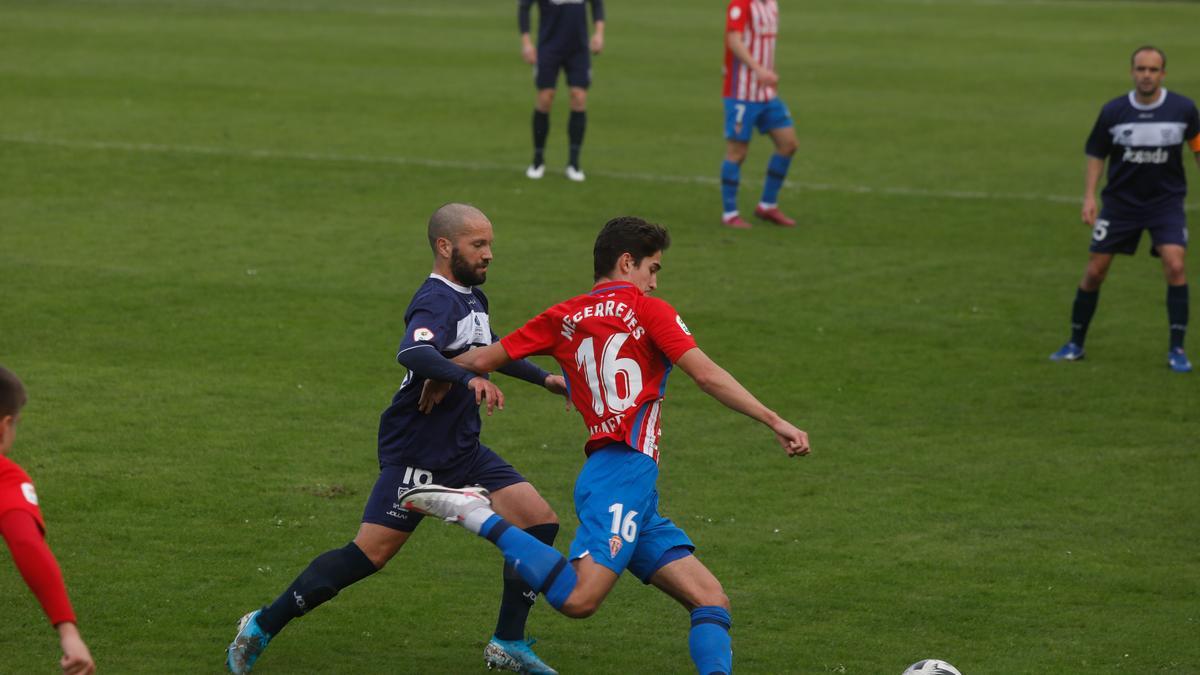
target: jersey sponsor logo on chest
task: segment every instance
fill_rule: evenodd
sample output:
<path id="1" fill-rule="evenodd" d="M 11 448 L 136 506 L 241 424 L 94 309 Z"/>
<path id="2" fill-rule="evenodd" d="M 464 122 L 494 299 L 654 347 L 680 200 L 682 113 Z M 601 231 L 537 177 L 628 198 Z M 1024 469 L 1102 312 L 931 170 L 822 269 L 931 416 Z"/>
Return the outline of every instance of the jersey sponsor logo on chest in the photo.
<path id="1" fill-rule="evenodd" d="M 579 324 L 587 319 L 594 318 L 617 317 L 625 324 L 634 339 L 640 339 L 644 333 L 644 329 L 640 324 L 632 308 L 622 302 L 613 300 L 606 300 L 591 304 L 563 318 L 560 334 L 567 340 L 571 340 Z"/>
<path id="2" fill-rule="evenodd" d="M 1127 147 L 1159 147 L 1180 145 L 1183 141 L 1183 135 L 1187 124 L 1180 122 L 1131 122 L 1112 126 L 1109 130 L 1115 144 Z"/>
<path id="3" fill-rule="evenodd" d="M 1160 147 L 1153 150 L 1135 150 L 1130 147 L 1126 147 L 1121 159 L 1124 162 L 1135 164 L 1164 164 L 1168 162 L 1170 155 L 1168 150 Z"/>

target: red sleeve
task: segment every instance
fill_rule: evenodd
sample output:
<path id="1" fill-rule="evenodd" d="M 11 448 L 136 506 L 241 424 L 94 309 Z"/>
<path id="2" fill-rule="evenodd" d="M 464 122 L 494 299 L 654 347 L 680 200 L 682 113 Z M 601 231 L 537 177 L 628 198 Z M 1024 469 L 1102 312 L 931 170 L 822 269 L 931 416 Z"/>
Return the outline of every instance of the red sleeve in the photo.
<path id="1" fill-rule="evenodd" d="M 726 22 L 726 33 L 735 32 L 741 32 L 746 26 L 750 13 L 749 0 L 731 0 L 727 11 Z"/>
<path id="2" fill-rule="evenodd" d="M 671 305 L 659 298 L 647 297 L 639 314 L 654 342 L 673 364 L 684 354 L 698 345 L 679 315 Z"/>
<path id="3" fill-rule="evenodd" d="M 523 326 L 501 339 L 501 344 L 510 358 L 514 360 L 519 360 L 534 354 L 551 354 L 553 350 L 559 330 L 552 308 L 543 312 L 529 321 Z"/>
<path id="4" fill-rule="evenodd" d="M 61 571 L 53 554 L 46 542 L 39 524 L 29 512 L 20 510 L 11 510 L 0 514 L 0 532 L 7 543 L 17 567 L 28 586 L 40 602 L 52 625 L 57 625 L 64 622 L 75 622 L 76 618 L 69 600 Z"/>

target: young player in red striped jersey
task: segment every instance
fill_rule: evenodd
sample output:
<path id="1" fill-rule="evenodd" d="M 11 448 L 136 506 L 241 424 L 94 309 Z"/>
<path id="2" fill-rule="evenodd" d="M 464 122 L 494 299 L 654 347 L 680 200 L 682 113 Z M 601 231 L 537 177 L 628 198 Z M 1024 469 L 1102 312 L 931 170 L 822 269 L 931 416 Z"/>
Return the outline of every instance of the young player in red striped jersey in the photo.
<path id="1" fill-rule="evenodd" d="M 723 212 L 722 224 L 742 230 L 752 225 L 740 217 L 737 206 L 737 194 L 740 181 L 740 167 L 746 157 L 752 130 L 757 128 L 760 133 L 771 135 L 776 151 L 769 160 L 763 193 L 754 213 L 757 217 L 781 226 L 792 227 L 796 223 L 778 208 L 778 196 L 798 145 L 790 112 L 777 95 L 778 76 L 775 65 L 775 48 L 778 26 L 778 5 L 776 0 L 730 0 L 726 16 L 726 41 L 723 89 L 727 151 L 721 170 Z"/>
<path id="2" fill-rule="evenodd" d="M 14 443 L 17 422 L 26 400 L 24 385 L 12 372 L 0 365 L 0 531 L 9 548 L 18 569 L 58 633 L 63 654 L 59 664 L 67 675 L 89 675 L 96 671 L 93 659 L 77 628 L 75 615 L 67 593 L 60 568 L 45 540 L 45 526 L 32 480 L 22 468 L 6 456 Z"/>
<path id="3" fill-rule="evenodd" d="M 498 546 L 520 575 L 555 608 L 569 617 L 583 618 L 595 613 L 625 569 L 668 594 L 690 612 L 688 643 L 692 659 L 700 675 L 732 672 L 730 603 L 718 579 L 694 554 L 694 545 L 681 528 L 659 513 L 657 488 L 661 410 L 668 376 L 677 365 L 705 392 L 726 406 L 769 427 L 789 457 L 809 454 L 808 435 L 764 405 L 698 347 L 685 323 L 667 301 L 651 297 L 670 237 L 664 227 L 631 216 L 609 221 L 596 239 L 594 254 L 595 286 L 588 292 L 551 307 L 497 343 L 460 354 L 454 361 L 475 372 L 488 372 L 531 354 L 552 354 L 567 376 L 570 401 L 581 412 L 590 435 L 584 447 L 587 458 L 574 486 L 575 507 L 580 523 L 567 558 L 512 525 L 491 510 L 486 491 L 478 488 L 456 489 L 435 485 L 418 486 L 400 497 L 404 508 L 454 521 Z"/>

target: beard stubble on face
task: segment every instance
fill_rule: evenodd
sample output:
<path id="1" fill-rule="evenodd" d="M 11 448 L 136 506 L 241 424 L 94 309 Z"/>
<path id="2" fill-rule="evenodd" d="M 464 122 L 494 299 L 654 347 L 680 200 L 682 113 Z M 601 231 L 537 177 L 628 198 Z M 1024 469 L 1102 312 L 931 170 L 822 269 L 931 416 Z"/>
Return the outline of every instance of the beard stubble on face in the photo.
<path id="1" fill-rule="evenodd" d="M 486 280 L 486 264 L 482 263 L 473 267 L 460 253 L 458 247 L 454 247 L 451 253 L 451 270 L 457 281 L 468 286 L 478 286 L 483 284 Z"/>

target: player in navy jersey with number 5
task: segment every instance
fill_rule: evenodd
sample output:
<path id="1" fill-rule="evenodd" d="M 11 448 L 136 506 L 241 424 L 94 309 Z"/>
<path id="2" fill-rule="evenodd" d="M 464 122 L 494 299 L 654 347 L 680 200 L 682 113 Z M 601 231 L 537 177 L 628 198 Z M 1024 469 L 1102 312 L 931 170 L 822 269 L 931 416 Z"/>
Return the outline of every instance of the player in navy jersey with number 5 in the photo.
<path id="1" fill-rule="evenodd" d="M 569 617 L 584 618 L 594 613 L 626 569 L 681 603 L 690 613 L 689 650 L 700 675 L 732 672 L 730 603 L 719 581 L 693 554 L 694 546 L 684 531 L 659 513 L 657 487 L 660 427 L 667 377 L 677 365 L 711 397 L 769 427 L 790 457 L 809 453 L 808 435 L 770 410 L 700 350 L 679 314 L 667 302 L 647 295 L 655 290 L 669 236 L 663 227 L 625 216 L 608 222 L 597 238 L 594 251 L 595 287 L 589 292 L 549 308 L 498 343 L 457 357 L 455 361 L 476 372 L 488 372 L 531 354 L 551 354 L 567 374 L 570 400 L 582 415 L 590 436 L 584 447 L 587 459 L 575 485 L 574 500 L 580 522 L 568 558 L 513 526 L 490 508 L 486 490 L 418 485 L 402 497 L 403 507 L 458 523 L 497 545 L 523 578 L 554 607 Z"/>
<path id="2" fill-rule="evenodd" d="M 428 240 L 434 256 L 433 271 L 417 291 L 405 314 L 405 332 L 396 359 L 410 371 L 381 417 L 378 438 L 379 477 L 367 501 L 358 533 L 348 545 L 318 555 L 272 604 L 243 616 L 237 635 L 227 651 L 227 665 L 233 673 L 248 673 L 269 642 L 291 621 L 332 598 L 343 589 L 381 569 L 406 542 L 423 517 L 400 508 L 399 496 L 413 486 L 436 482 L 455 486 L 481 485 L 493 491 L 497 508 L 537 540 L 552 545 L 559 527 L 555 513 L 528 481 L 501 457 L 480 443 L 479 405 L 503 406 L 502 394 L 490 381 L 451 362 L 449 358 L 497 340 L 490 326 L 487 298 L 477 286 L 483 284 L 492 258 L 493 227 L 484 214 L 468 204 L 447 204 L 435 211 L 428 224 Z M 484 649 L 487 665 L 534 675 L 552 675 L 556 672 L 539 659 L 524 638 L 525 620 L 536 596 L 511 566 L 505 566 L 501 608 L 495 634 Z M 527 360 L 514 361 L 501 371 L 559 394 L 567 393 L 563 377 L 549 374 Z M 438 407 L 420 406 L 421 393 L 430 379 L 452 383 Z"/>
<path id="3" fill-rule="evenodd" d="M 775 66 L 775 47 L 777 38 L 779 9 L 776 0 L 730 0 L 726 13 L 724 79 L 725 136 L 727 140 L 726 156 L 721 168 L 721 188 L 723 208 L 722 224 L 742 230 L 752 225 L 740 217 L 737 202 L 741 166 L 747 155 L 749 142 L 754 129 L 771 136 L 776 151 L 769 160 L 763 192 L 754 214 L 762 219 L 788 228 L 796 224 L 778 208 L 778 197 L 797 147 L 797 141 L 790 112 L 777 94 L 778 76 Z"/>
<path id="4" fill-rule="evenodd" d="M 585 0 L 538 0 L 539 16 L 538 42 L 535 48 L 530 35 L 530 9 L 535 0 L 518 0 L 518 22 L 521 35 L 523 60 L 535 67 L 536 102 L 532 120 L 534 155 L 525 175 L 532 179 L 541 179 L 544 174 L 544 150 L 549 129 L 549 114 L 554 98 L 559 70 L 565 71 L 570 98 L 570 114 L 568 122 L 569 156 L 565 176 L 572 181 L 581 182 L 586 178 L 579 159 L 587 122 L 586 109 L 587 92 L 591 82 L 591 53 L 598 54 L 603 50 L 605 22 L 603 0 L 586 0 L 591 5 L 594 31 L 589 41 Z"/>
<path id="5" fill-rule="evenodd" d="M 1081 218 L 1092 230 L 1089 260 L 1075 297 L 1071 316 L 1072 332 L 1070 340 L 1049 358 L 1056 361 L 1076 361 L 1084 358 L 1084 341 L 1098 302 L 1099 291 L 1116 253 L 1131 255 L 1136 252 L 1143 230 L 1150 233 L 1152 254 L 1161 258 L 1167 285 L 1166 302 L 1169 326 L 1168 366 L 1175 372 L 1190 372 L 1192 368 L 1183 348 L 1188 316 L 1188 290 L 1185 263 L 1187 233 L 1184 200 L 1186 193 L 1186 175 L 1182 159 L 1188 147 L 1200 166 L 1200 115 L 1193 100 L 1161 87 L 1166 71 L 1166 55 L 1156 47 L 1146 46 L 1136 49 L 1131 58 L 1134 90 L 1105 103 L 1086 143 L 1087 164 L 1086 181 Z M 1104 208 L 1097 213 L 1095 193 L 1106 159 L 1108 163 L 1107 183 L 1102 194 Z"/>

